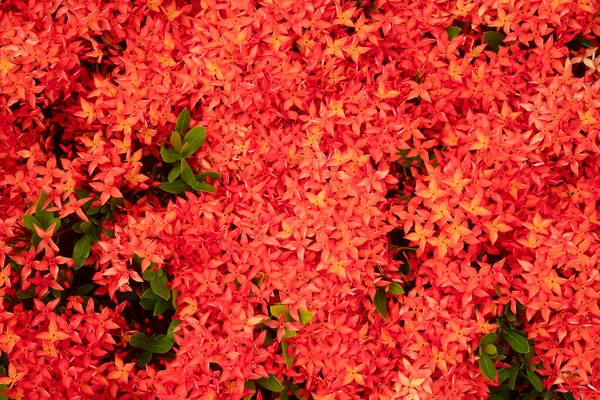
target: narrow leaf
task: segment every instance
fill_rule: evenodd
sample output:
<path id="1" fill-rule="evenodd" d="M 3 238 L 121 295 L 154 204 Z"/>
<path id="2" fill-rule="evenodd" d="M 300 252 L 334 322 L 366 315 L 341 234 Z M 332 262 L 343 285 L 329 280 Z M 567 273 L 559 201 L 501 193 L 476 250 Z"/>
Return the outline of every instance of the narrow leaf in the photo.
<path id="1" fill-rule="evenodd" d="M 190 112 L 186 106 L 180 113 L 177 120 L 176 124 L 175 131 L 182 135 L 188 130 L 190 122 L 191 117 Z"/>
<path id="2" fill-rule="evenodd" d="M 175 164 L 169 173 L 167 179 L 169 182 L 173 182 L 174 181 L 180 176 L 181 172 L 181 163 L 176 163 L 178 164 Z"/>
<path id="3" fill-rule="evenodd" d="M 264 388 L 269 390 L 272 392 L 278 393 L 282 391 L 284 387 L 281 383 L 276 377 L 275 375 L 271 374 L 269 374 L 269 378 L 263 378 L 256 380 L 257 384 Z"/>
<path id="4" fill-rule="evenodd" d="M 177 180 L 173 182 L 164 182 L 159 186 L 163 191 L 174 194 L 179 194 L 186 191 L 190 189 L 190 186 L 188 184 L 181 180 Z"/>
<path id="5" fill-rule="evenodd" d="M 543 383 L 541 379 L 538 374 L 533 371 L 528 367 L 526 369 L 527 380 L 528 379 L 537 391 L 542 392 L 544 388 Z"/>
<path id="6" fill-rule="evenodd" d="M 184 159 L 182 159 L 181 162 L 181 176 L 184 181 L 184 182 L 193 187 L 193 186 L 196 182 L 196 179 L 194 174 L 188 162 Z"/>
<path id="7" fill-rule="evenodd" d="M 73 258 L 75 262 L 74 269 L 79 269 L 85 262 L 89 256 L 90 252 L 93 235 L 91 233 L 87 233 L 77 241 L 74 247 L 73 254 Z"/>
<path id="8" fill-rule="evenodd" d="M 156 353 L 161 354 L 165 353 L 171 350 L 173 343 L 168 337 L 167 335 L 161 334 L 153 337 L 150 342 L 149 349 L 152 353 Z"/>
<path id="9" fill-rule="evenodd" d="M 506 340 L 512 349 L 518 353 L 525 354 L 529 352 L 529 344 L 527 339 L 518 333 L 513 330 L 509 329 L 502 333 L 502 337 Z"/>
<path id="10" fill-rule="evenodd" d="M 384 319 L 387 317 L 387 303 L 386 294 L 383 288 L 378 288 L 375 295 L 374 301 L 374 305 L 376 309 L 379 313 Z"/>
<path id="11" fill-rule="evenodd" d="M 294 354 L 290 355 L 289 355 L 288 351 L 290 346 L 290 342 L 282 342 L 281 344 L 283 356 L 287 367 L 290 368 L 293 363 L 294 358 Z"/>
<path id="12" fill-rule="evenodd" d="M 184 143 L 183 148 L 182 155 L 185 159 L 195 152 L 204 144 L 206 135 L 206 131 L 204 127 L 194 127 L 185 135 L 183 143 Z"/>
<path id="13" fill-rule="evenodd" d="M 36 204 L 36 208 L 35 212 L 36 216 L 42 212 L 43 210 L 43 206 L 45 202 L 48 198 L 48 196 L 43 190 L 40 192 L 40 196 L 37 203 Z"/>
<path id="14" fill-rule="evenodd" d="M 221 179 L 221 174 L 216 172 L 210 171 L 206 171 L 196 175 L 196 180 L 202 182 L 200 181 L 204 181 L 207 177 L 213 180 L 217 180 Z"/>
<path id="15" fill-rule="evenodd" d="M 146 334 L 139 332 L 131 336 L 129 343 L 132 347 L 138 348 L 144 350 L 149 350 L 151 342 L 149 338 L 148 338 Z"/>
<path id="16" fill-rule="evenodd" d="M 177 131 L 173 131 L 170 137 L 170 141 L 174 148 L 178 153 L 181 153 L 182 147 L 182 141 L 181 136 Z"/>
<path id="17" fill-rule="evenodd" d="M 175 150 L 171 149 L 168 149 L 164 147 L 161 147 L 160 153 L 163 161 L 167 163 L 173 163 L 179 161 L 182 157 L 182 155 Z"/>
<path id="18" fill-rule="evenodd" d="M 480 351 L 479 365 L 482 372 L 490 381 L 494 381 L 496 376 L 496 369 L 490 356 Z"/>
<path id="19" fill-rule="evenodd" d="M 197 191 L 201 191 L 211 193 L 215 193 L 217 189 L 213 186 L 209 184 L 202 182 L 196 182 L 192 185 L 192 189 L 196 190 Z"/>

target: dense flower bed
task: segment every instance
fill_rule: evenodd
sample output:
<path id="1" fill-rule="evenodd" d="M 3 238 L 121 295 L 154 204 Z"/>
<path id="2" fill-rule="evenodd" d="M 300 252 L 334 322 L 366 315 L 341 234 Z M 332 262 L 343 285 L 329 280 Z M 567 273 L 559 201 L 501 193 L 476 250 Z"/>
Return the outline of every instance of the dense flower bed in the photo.
<path id="1" fill-rule="evenodd" d="M 595 58 L 600 31 L 596 0 L 425 1 L 292 1 L 288 0 L 176 1 L 4 1 L 0 2 L 0 322 L 0 397 L 35 399 L 236 399 L 243 398 L 378 399 L 476 399 L 530 393 L 531 398 L 597 398 L 600 385 L 598 235 L 600 60 Z"/>

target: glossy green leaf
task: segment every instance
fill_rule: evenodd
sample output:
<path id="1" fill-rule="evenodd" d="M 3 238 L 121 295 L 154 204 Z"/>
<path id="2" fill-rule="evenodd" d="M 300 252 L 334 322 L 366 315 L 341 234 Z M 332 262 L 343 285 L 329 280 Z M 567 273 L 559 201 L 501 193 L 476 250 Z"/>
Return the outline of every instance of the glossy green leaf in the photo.
<path id="1" fill-rule="evenodd" d="M 291 321 L 292 319 L 289 313 L 289 310 L 287 306 L 283 305 L 274 305 L 270 306 L 270 311 L 274 318 L 278 320 L 281 315 L 284 315 L 287 321 Z"/>
<path id="2" fill-rule="evenodd" d="M 160 297 L 156 295 L 151 288 L 149 289 L 148 289 L 142 294 L 142 298 L 146 298 L 158 300 L 157 299 Z"/>
<path id="3" fill-rule="evenodd" d="M 211 193 L 215 193 L 217 189 L 213 186 L 209 184 L 202 182 L 195 182 L 192 186 L 193 189 L 197 191 L 201 191 Z"/>
<path id="4" fill-rule="evenodd" d="M 206 171 L 196 175 L 196 180 L 198 181 L 202 181 L 206 179 L 207 177 L 213 180 L 217 180 L 221 179 L 221 174 L 216 172 L 210 171 Z"/>
<path id="5" fill-rule="evenodd" d="M 189 129 L 189 126 L 191 118 L 190 112 L 186 106 L 180 113 L 177 120 L 176 124 L 175 131 L 182 135 Z"/>
<path id="6" fill-rule="evenodd" d="M 271 391 L 272 392 L 278 393 L 282 391 L 284 387 L 281 383 L 276 377 L 275 375 L 271 374 L 269 374 L 269 378 L 262 378 L 257 380 L 256 383 L 262 387 Z"/>
<path id="7" fill-rule="evenodd" d="M 182 158 L 182 155 L 178 152 L 177 151 L 172 149 L 168 149 L 164 147 L 161 147 L 160 153 L 163 161 L 167 163 L 174 163 L 178 161 Z"/>
<path id="8" fill-rule="evenodd" d="M 157 274 L 152 268 L 148 268 L 144 271 L 143 275 L 143 279 L 147 281 L 151 281 L 157 278 Z"/>
<path id="9" fill-rule="evenodd" d="M 151 342 L 147 335 L 141 332 L 139 332 L 131 336 L 129 343 L 132 347 L 138 348 L 144 350 L 149 350 Z"/>
<path id="10" fill-rule="evenodd" d="M 91 233 L 87 233 L 77 241 L 74 247 L 73 254 L 73 260 L 76 262 L 73 268 L 77 270 L 77 269 L 81 268 L 89 256 L 91 248 L 91 244 L 93 235 Z"/>
<path id="11" fill-rule="evenodd" d="M 204 143 L 206 135 L 206 131 L 204 127 L 193 127 L 185 136 L 183 142 L 183 148 L 182 155 L 184 158 L 188 157 L 198 150 Z"/>
<path id="12" fill-rule="evenodd" d="M 284 335 L 283 338 L 292 338 L 297 336 L 297 332 L 292 330 L 285 329 Z"/>
<path id="13" fill-rule="evenodd" d="M 528 367 L 526 369 L 526 374 L 527 378 L 531 383 L 537 391 L 542 392 L 544 388 L 543 383 L 539 375 Z"/>
<path id="14" fill-rule="evenodd" d="M 281 343 L 282 353 L 287 367 L 290 368 L 293 363 L 294 357 L 293 351 L 291 355 L 289 353 L 290 342 L 283 342 Z"/>
<path id="15" fill-rule="evenodd" d="M 488 44 L 487 45 L 487 48 L 497 53 L 499 49 L 499 45 L 504 41 L 505 35 L 499 32 L 493 31 L 487 31 L 489 32 L 484 32 L 483 37 L 484 43 Z"/>
<path id="16" fill-rule="evenodd" d="M 490 381 L 494 381 L 496 374 L 496 369 L 490 356 L 480 351 L 479 365 L 482 372 Z"/>
<path id="17" fill-rule="evenodd" d="M 48 198 L 48 196 L 43 190 L 40 192 L 40 196 L 36 204 L 36 208 L 35 212 L 36 216 L 42 212 L 44 208 L 43 206 L 45 202 Z"/>
<path id="18" fill-rule="evenodd" d="M 158 297 L 156 298 L 142 298 L 140 301 L 140 306 L 145 310 L 149 311 L 154 309 L 158 301 Z"/>
<path id="19" fill-rule="evenodd" d="M 173 131 L 170 137 L 170 141 L 174 148 L 178 153 L 181 153 L 182 147 L 182 142 L 181 135 L 177 131 Z"/>
<path id="20" fill-rule="evenodd" d="M 173 182 L 180 176 L 181 172 L 181 163 L 176 163 L 178 164 L 174 164 L 173 168 L 172 168 L 167 177 L 167 179 L 169 182 Z"/>
<path id="21" fill-rule="evenodd" d="M 39 221 L 38 221 L 36 217 L 30 214 L 24 214 L 22 218 L 22 222 L 24 227 L 31 231 L 35 230 L 34 226 L 37 226 L 41 228 L 43 226 L 41 222 Z"/>
<path id="22" fill-rule="evenodd" d="M 304 325 L 306 325 L 311 322 L 311 321 L 313 317 L 313 312 L 306 311 L 302 310 L 300 310 L 299 313 L 300 322 Z"/>
<path id="23" fill-rule="evenodd" d="M 153 315 L 157 316 L 162 314 L 168 310 L 170 306 L 170 301 L 166 300 L 162 298 L 159 298 L 156 303 L 154 308 Z"/>
<path id="24" fill-rule="evenodd" d="M 497 354 L 497 349 L 495 345 L 493 344 L 486 344 L 482 349 L 484 353 L 493 357 L 493 356 Z"/>
<path id="25" fill-rule="evenodd" d="M 35 291 L 32 290 L 24 291 L 20 289 L 18 291 L 17 289 L 16 295 L 17 299 L 22 300 L 29 299 L 35 297 L 36 297 L 36 295 Z"/>
<path id="26" fill-rule="evenodd" d="M 461 28 L 460 28 L 456 26 L 451 26 L 446 28 L 446 31 L 448 35 L 448 40 L 450 41 L 461 33 Z"/>
<path id="27" fill-rule="evenodd" d="M 496 343 L 497 339 L 497 337 L 496 333 L 492 332 L 491 332 L 482 337 L 482 338 L 480 341 L 479 347 L 483 347 L 489 344 L 493 344 Z"/>
<path id="28" fill-rule="evenodd" d="M 394 282 L 392 282 L 389 287 L 388 290 L 389 293 L 396 295 L 400 295 L 404 294 L 404 290 L 403 289 L 398 283 Z"/>
<path id="29" fill-rule="evenodd" d="M 378 288 L 375 295 L 374 301 L 374 305 L 376 309 L 383 318 L 387 318 L 387 300 L 385 290 L 381 288 Z"/>
<path id="30" fill-rule="evenodd" d="M 520 334 L 513 330 L 509 329 L 501 333 L 502 337 L 506 340 L 512 349 L 518 353 L 525 354 L 529 352 L 529 344 L 527 339 Z"/>
<path id="31" fill-rule="evenodd" d="M 152 357 L 152 353 L 148 351 L 143 351 L 136 361 L 136 364 L 138 368 L 143 368 L 151 361 Z"/>
<path id="32" fill-rule="evenodd" d="M 188 162 L 184 159 L 182 159 L 181 162 L 181 176 L 184 182 L 193 187 L 193 186 L 196 182 L 196 179 L 194 174 Z"/>
<path id="33" fill-rule="evenodd" d="M 152 338 L 150 342 L 149 349 L 152 353 L 162 354 L 170 351 L 173 345 L 173 341 L 166 335 L 160 334 L 162 335 L 157 335 Z"/>
<path id="34" fill-rule="evenodd" d="M 165 285 L 168 281 L 167 276 L 156 276 L 158 277 L 150 282 L 151 288 L 154 293 L 159 296 L 165 300 L 169 300 L 171 296 L 171 292 L 170 288 Z"/>
<path id="35" fill-rule="evenodd" d="M 181 180 L 176 180 L 173 182 L 164 182 L 159 186 L 163 191 L 174 194 L 179 194 L 186 191 L 190 189 L 190 186 L 188 184 Z"/>

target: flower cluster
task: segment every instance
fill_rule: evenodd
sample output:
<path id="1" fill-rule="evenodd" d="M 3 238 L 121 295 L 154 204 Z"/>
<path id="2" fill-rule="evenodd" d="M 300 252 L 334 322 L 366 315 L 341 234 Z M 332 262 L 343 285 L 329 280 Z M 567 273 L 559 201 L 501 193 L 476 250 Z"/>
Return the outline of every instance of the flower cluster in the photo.
<path id="1" fill-rule="evenodd" d="M 304 399 L 478 399 L 518 390 L 554 397 L 595 398 L 599 387 L 600 279 L 597 268 L 598 228 L 600 66 L 596 57 L 600 30 L 597 1 L 436 1 L 380 0 L 295 2 L 290 0 L 178 1 L 7 1 L 0 3 L 0 148 L 0 393 L 11 398 L 229 399 L 278 397 Z M 186 154 L 179 126 L 187 107 L 192 126 L 205 127 L 206 145 Z M 165 193 L 165 178 L 179 167 L 182 188 Z M 180 164 L 164 166 L 167 148 Z"/>

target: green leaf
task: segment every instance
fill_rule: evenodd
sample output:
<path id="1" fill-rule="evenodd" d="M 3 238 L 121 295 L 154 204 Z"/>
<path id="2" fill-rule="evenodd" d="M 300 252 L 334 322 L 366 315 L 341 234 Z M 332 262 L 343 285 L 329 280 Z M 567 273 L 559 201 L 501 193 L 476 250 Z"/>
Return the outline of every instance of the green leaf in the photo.
<path id="1" fill-rule="evenodd" d="M 483 37 L 484 42 L 487 44 L 487 48 L 497 53 L 499 49 L 499 45 L 504 41 L 505 35 L 499 32 L 493 31 L 487 31 L 489 32 L 484 32 Z"/>
<path id="2" fill-rule="evenodd" d="M 73 292 L 73 295 L 78 296 L 82 296 L 88 293 L 94 289 L 94 284 L 89 283 L 91 284 L 86 284 L 79 287 Z"/>
<path id="3" fill-rule="evenodd" d="M 273 316 L 275 319 L 279 319 L 280 315 L 284 315 L 287 322 L 291 321 L 292 319 L 290 315 L 288 307 L 284 305 L 273 305 L 271 306 L 270 307 L 270 311 Z"/>
<path id="4" fill-rule="evenodd" d="M 179 326 L 181 321 L 173 319 L 168 327 L 167 336 L 172 341 L 174 342 L 174 332 L 175 328 Z"/>
<path id="5" fill-rule="evenodd" d="M 195 182 L 192 186 L 193 189 L 197 191 L 201 191 L 211 193 L 215 193 L 217 189 L 213 186 L 209 184 L 202 182 Z"/>
<path id="6" fill-rule="evenodd" d="M 482 352 L 480 352 L 480 356 L 479 363 L 480 369 L 485 376 L 491 381 L 495 381 L 494 380 L 496 376 L 496 369 L 490 356 Z"/>
<path id="7" fill-rule="evenodd" d="M 516 384 L 516 380 L 520 369 L 518 364 L 512 364 L 509 372 L 509 382 L 508 384 L 511 390 L 514 390 Z"/>
<path id="8" fill-rule="evenodd" d="M 374 301 L 374 305 L 376 309 L 379 313 L 384 319 L 387 317 L 387 302 L 385 290 L 381 288 L 378 288 L 375 295 Z"/>
<path id="9" fill-rule="evenodd" d="M 153 292 L 157 295 L 161 297 L 165 300 L 169 300 L 171 296 L 170 288 L 165 285 L 168 281 L 167 276 L 159 276 L 150 282 L 151 287 Z"/>
<path id="10" fill-rule="evenodd" d="M 449 41 L 450 41 L 461 33 L 461 28 L 460 28 L 456 26 L 451 26 L 447 28 L 446 29 L 446 33 L 447 31 Z"/>
<path id="11" fill-rule="evenodd" d="M 76 270 L 82 267 L 89 256 L 90 252 L 92 239 L 93 235 L 91 233 L 87 233 L 77 241 L 74 247 L 73 254 L 73 258 L 75 262 L 74 269 Z"/>
<path id="12" fill-rule="evenodd" d="M 29 299 L 35 297 L 36 295 L 35 291 L 31 290 L 25 291 L 19 289 L 18 291 L 17 289 L 16 295 L 17 299 L 22 300 Z"/>
<path id="13" fill-rule="evenodd" d="M 221 179 L 221 174 L 216 172 L 210 171 L 206 171 L 196 175 L 196 180 L 201 182 L 202 181 L 206 179 L 207 177 L 213 180 L 217 180 Z"/>
<path id="14" fill-rule="evenodd" d="M 143 274 L 143 279 L 147 281 L 151 281 L 157 278 L 157 274 L 153 269 L 148 267 Z"/>
<path id="15" fill-rule="evenodd" d="M 190 189 L 190 186 L 188 184 L 181 180 L 177 180 L 173 182 L 164 182 L 159 186 L 163 191 L 174 194 L 179 194 L 186 191 Z"/>
<path id="16" fill-rule="evenodd" d="M 181 163 L 181 176 L 184 181 L 184 182 L 193 187 L 193 186 L 196 182 L 196 179 L 194 174 L 190 166 L 186 160 L 182 158 Z"/>
<path id="17" fill-rule="evenodd" d="M 132 347 L 138 348 L 144 350 L 149 350 L 151 342 L 147 335 L 141 332 L 139 332 L 131 336 L 129 343 Z"/>
<path id="18" fill-rule="evenodd" d="M 262 387 L 271 391 L 272 392 L 278 393 L 285 389 L 284 388 L 284 387 L 281 383 L 276 377 L 275 375 L 271 374 L 269 374 L 269 378 L 262 378 L 257 380 L 256 383 Z"/>
<path id="19" fill-rule="evenodd" d="M 178 164 L 174 164 L 173 168 L 172 168 L 167 177 L 167 179 L 169 182 L 173 182 L 174 181 L 180 176 L 181 172 L 181 165 L 179 162 Z"/>
<path id="20" fill-rule="evenodd" d="M 497 349 L 495 345 L 493 344 L 486 344 L 482 349 L 484 353 L 488 355 L 493 356 L 497 354 Z"/>
<path id="21" fill-rule="evenodd" d="M 593 48 L 594 46 L 594 45 L 593 41 L 585 38 L 585 37 L 578 35 L 577 38 L 577 43 L 584 47 L 589 48 Z"/>
<path id="22" fill-rule="evenodd" d="M 297 333 L 298 332 L 286 329 L 285 330 L 283 338 L 292 338 L 297 336 Z"/>
<path id="23" fill-rule="evenodd" d="M 480 340 L 479 347 L 481 348 L 489 344 L 493 344 L 496 343 L 497 339 L 497 337 L 496 333 L 492 332 L 486 335 Z"/>
<path id="24" fill-rule="evenodd" d="M 182 157 L 182 155 L 178 152 L 177 151 L 172 149 L 168 149 L 164 147 L 161 147 L 160 153 L 163 161 L 167 163 L 173 163 L 179 161 Z"/>
<path id="25" fill-rule="evenodd" d="M 168 310 L 170 306 L 170 302 L 169 301 L 162 298 L 159 298 L 156 303 L 154 309 L 153 315 L 156 316 L 163 314 L 164 312 Z"/>
<path id="26" fill-rule="evenodd" d="M 314 314 L 312 312 L 300 310 L 299 313 L 300 322 L 304 325 L 306 325 L 311 322 L 312 319 Z"/>
<path id="27" fill-rule="evenodd" d="M 518 353 L 525 354 L 529 352 L 529 343 L 527 339 L 518 333 L 513 330 L 509 329 L 502 333 L 502 337 L 506 340 L 512 349 Z"/>
<path id="28" fill-rule="evenodd" d="M 140 306 L 145 310 L 149 311 L 154 309 L 158 301 L 158 297 L 156 298 L 142 298 L 140 301 Z"/>
<path id="29" fill-rule="evenodd" d="M 156 353 L 161 354 L 165 353 L 171 350 L 173 343 L 167 335 L 161 334 L 153 337 L 150 342 L 149 349 L 152 353 Z"/>
<path id="30" fill-rule="evenodd" d="M 531 370 L 528 365 L 527 369 L 526 367 L 526 372 L 527 378 L 531 383 L 537 391 L 542 392 L 544 388 L 543 385 L 542 381 L 538 374 Z"/>
<path id="31" fill-rule="evenodd" d="M 206 135 L 206 131 L 204 127 L 193 127 L 185 136 L 183 142 L 183 147 L 182 155 L 185 159 L 195 152 L 204 144 Z"/>
<path id="32" fill-rule="evenodd" d="M 389 293 L 396 295 L 400 295 L 404 294 L 404 290 L 403 289 L 398 283 L 394 282 L 392 282 L 389 287 L 388 290 Z"/>
<path id="33" fill-rule="evenodd" d="M 177 299 L 179 295 L 179 291 L 175 289 L 172 289 L 172 304 L 174 309 L 177 310 Z"/>
<path id="34" fill-rule="evenodd" d="M 290 368 L 293 363 L 294 357 L 294 355 L 289 355 L 288 351 L 290 344 L 289 342 L 282 342 L 281 345 L 282 349 L 282 353 L 287 367 Z"/>
<path id="35" fill-rule="evenodd" d="M 159 296 L 156 295 L 151 288 L 149 289 L 147 289 L 142 295 L 142 299 L 146 298 L 151 299 L 158 300 Z"/>
<path id="36" fill-rule="evenodd" d="M 40 192 L 40 196 L 37 203 L 36 204 L 36 208 L 35 212 L 36 216 L 43 211 L 43 206 L 45 202 L 48 198 L 48 196 L 43 190 Z"/>
<path id="37" fill-rule="evenodd" d="M 148 351 L 143 351 L 136 361 L 136 364 L 138 368 L 143 368 L 151 361 L 152 357 L 152 353 Z"/>
<path id="38" fill-rule="evenodd" d="M 189 129 L 189 126 L 191 118 L 190 112 L 186 106 L 180 113 L 177 120 L 176 124 L 175 131 L 182 135 Z"/>
<path id="39" fill-rule="evenodd" d="M 42 223 L 34 216 L 30 214 L 24 214 L 22 218 L 22 222 L 24 227 L 25 227 L 31 231 L 35 231 L 34 225 L 39 227 L 42 228 Z"/>
<path id="40" fill-rule="evenodd" d="M 170 141 L 174 148 L 178 153 L 181 153 L 182 147 L 182 142 L 181 135 L 177 131 L 173 131 L 170 137 Z"/>

